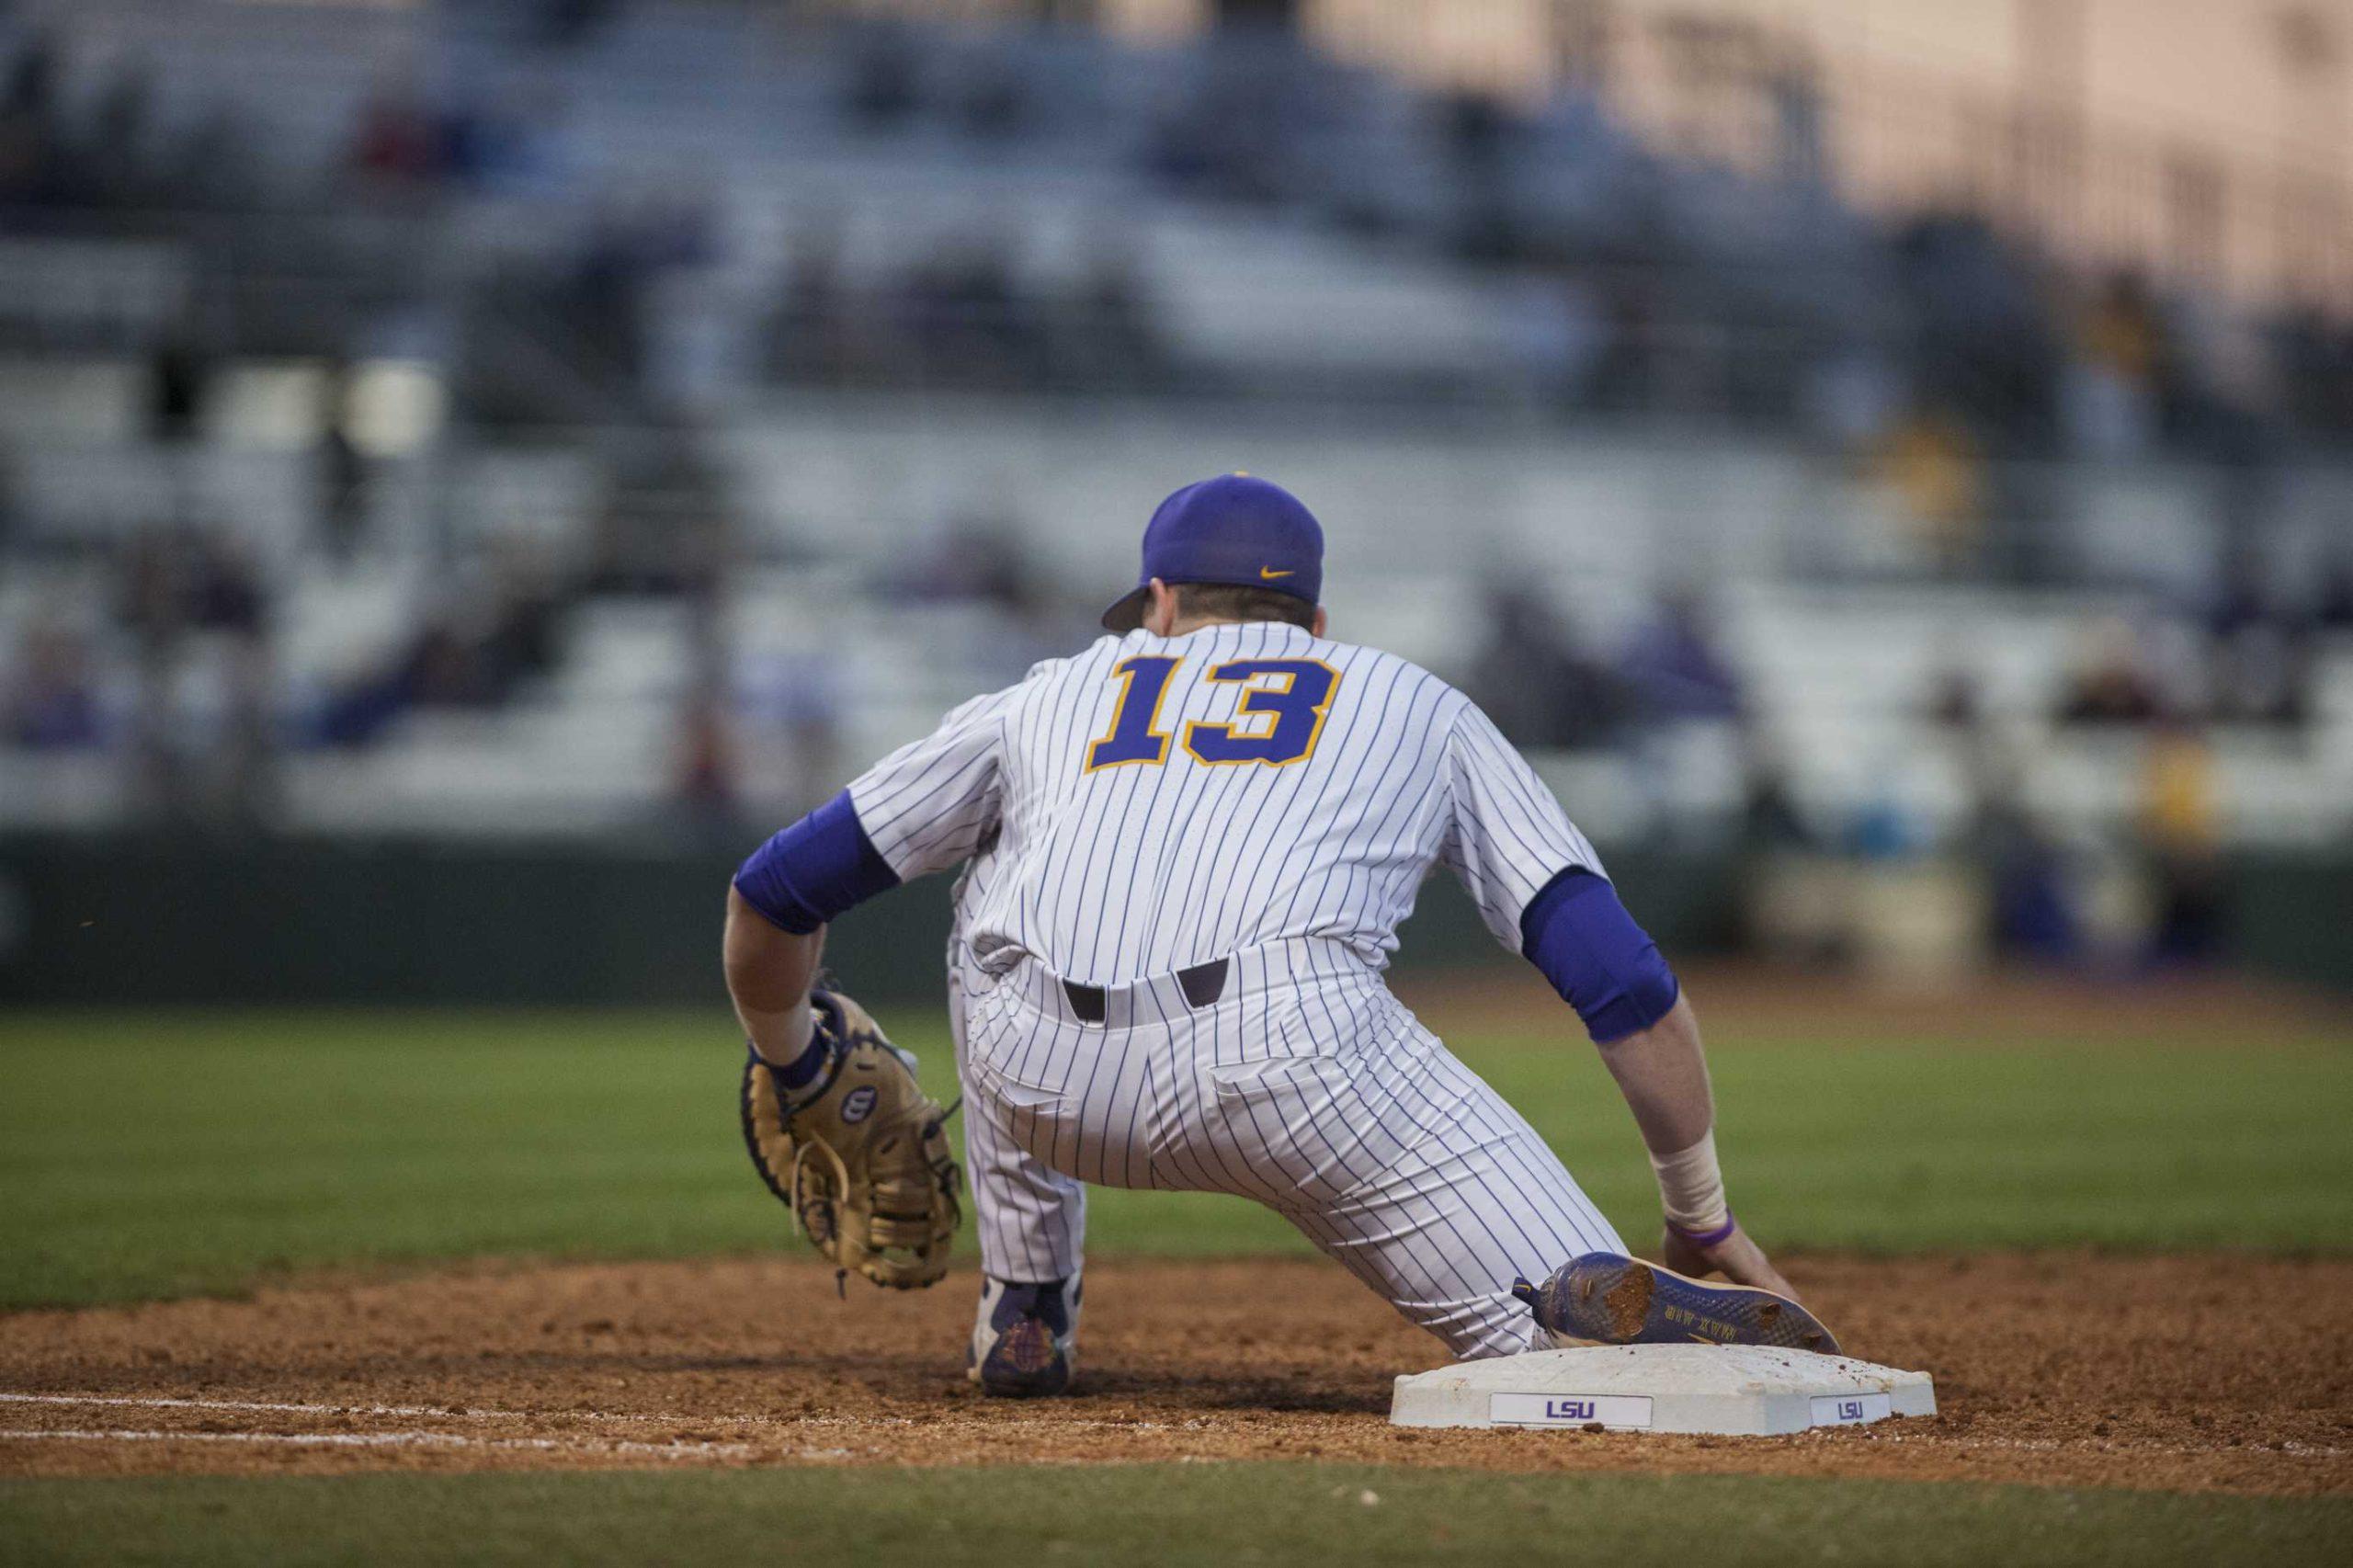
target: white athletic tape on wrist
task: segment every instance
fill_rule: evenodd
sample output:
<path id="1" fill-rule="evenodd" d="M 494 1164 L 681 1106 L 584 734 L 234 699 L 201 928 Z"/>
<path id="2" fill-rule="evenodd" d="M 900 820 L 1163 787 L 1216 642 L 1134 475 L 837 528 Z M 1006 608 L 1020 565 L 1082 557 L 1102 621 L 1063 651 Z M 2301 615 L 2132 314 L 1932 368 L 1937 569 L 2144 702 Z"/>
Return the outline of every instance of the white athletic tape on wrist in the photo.
<path id="1" fill-rule="evenodd" d="M 1690 1147 L 1665 1156 L 1651 1152 L 1649 1155 L 1659 1187 L 1665 1219 L 1682 1232 L 1704 1235 L 1721 1230 L 1731 1216 L 1711 1130 Z"/>

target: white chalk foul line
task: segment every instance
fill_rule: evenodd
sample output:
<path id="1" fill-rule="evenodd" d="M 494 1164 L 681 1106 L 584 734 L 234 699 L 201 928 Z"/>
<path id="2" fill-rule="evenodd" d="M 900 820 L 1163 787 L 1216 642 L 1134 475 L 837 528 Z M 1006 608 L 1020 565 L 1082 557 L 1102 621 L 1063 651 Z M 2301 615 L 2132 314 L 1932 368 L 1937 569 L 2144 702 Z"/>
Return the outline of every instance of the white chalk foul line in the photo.
<path id="1" fill-rule="evenodd" d="M 909 1416 L 700 1415 L 594 1412 L 557 1409 L 525 1409 L 255 1401 L 168 1396 L 138 1396 L 0 1392 L 0 1403 L 244 1412 L 323 1415 L 361 1415 L 455 1419 L 605 1422 L 766 1426 L 785 1429 L 829 1426 L 871 1430 L 920 1425 Z M 993 1411 L 982 1418 L 989 1426 L 1050 1429 L 1086 1428 L 1139 1431 L 1198 1431 L 1217 1429 L 1222 1424 L 1211 1418 L 1188 1417 L 1179 1421 L 1120 1420 L 1083 1417 L 1021 1417 Z"/>
<path id="2" fill-rule="evenodd" d="M 19 1430 L 0 1428 L 0 1441 L 197 1442 L 264 1444 L 308 1447 L 417 1447 L 622 1453 L 680 1457 L 747 1457 L 756 1451 L 752 1445 L 684 1440 L 661 1443 L 600 1439 L 508 1438 L 428 1431 L 337 1433 L 194 1432 L 131 1429 L 74 1429 Z"/>
<path id="3" fill-rule="evenodd" d="M 163 1396 L 131 1396 L 61 1393 L 0 1392 L 0 1403 L 156 1409 L 183 1409 L 285 1414 L 423 1417 L 451 1419 L 512 1419 L 542 1420 L 560 1416 L 594 1421 L 672 1422 L 715 1418 L 593 1412 L 532 1411 L 467 1407 L 462 1409 L 435 1406 L 254 1401 Z M 730 1417 L 715 1419 L 766 1423 L 765 1417 Z"/>

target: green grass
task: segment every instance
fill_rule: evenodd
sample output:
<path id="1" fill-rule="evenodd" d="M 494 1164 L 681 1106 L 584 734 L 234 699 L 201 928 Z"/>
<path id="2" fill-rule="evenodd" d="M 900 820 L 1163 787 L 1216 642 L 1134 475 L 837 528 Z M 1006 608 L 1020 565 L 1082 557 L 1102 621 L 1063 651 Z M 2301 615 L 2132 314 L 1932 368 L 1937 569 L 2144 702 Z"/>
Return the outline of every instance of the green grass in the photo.
<path id="1" fill-rule="evenodd" d="M 1126 1561 L 1167 1565 L 1345 1561 L 1358 1568 L 1384 1565 L 1591 1561 L 1613 1565 L 1819 1562 L 1933 1565 L 2003 1562 L 2133 1565 L 2263 1563 L 2271 1568 L 2338 1561 L 2353 1535 L 2353 1503 L 2186 1496 L 1981 1485 L 1632 1476 L 1511 1476 L 1298 1463 L 1021 1469 L 716 1471 L 0 1483 L 0 1556 L 14 1563 L 291 1563 L 888 1562 L 946 1568 L 982 1563 Z"/>
<path id="2" fill-rule="evenodd" d="M 733 1131 L 736 1049 L 723 1014 L 43 1014 L 0 1020 L 0 1308 L 233 1290 L 290 1268 L 406 1263 L 473 1255 L 668 1256 L 799 1244 L 749 1171 Z M 2201 1034 L 2130 1044 L 2037 1040 L 1811 1043 L 1784 1036 L 1745 1039 L 1720 1027 L 1714 1047 L 1727 1166 L 1743 1216 L 1774 1245 L 1896 1251 L 2091 1244 L 2132 1248 L 2353 1249 L 2353 1040 L 2325 1036 L 2218 1043 Z M 1457 1040 L 1461 1053 L 1527 1112 L 1631 1240 L 1648 1239 L 1656 1199 L 1628 1116 L 1588 1048 Z M 1307 1250 L 1282 1222 L 1235 1199 L 1100 1193 L 1091 1226 L 1098 1253 L 1185 1255 Z M 893 1017 L 942 1088 L 948 1051 L 938 1020 Z"/>

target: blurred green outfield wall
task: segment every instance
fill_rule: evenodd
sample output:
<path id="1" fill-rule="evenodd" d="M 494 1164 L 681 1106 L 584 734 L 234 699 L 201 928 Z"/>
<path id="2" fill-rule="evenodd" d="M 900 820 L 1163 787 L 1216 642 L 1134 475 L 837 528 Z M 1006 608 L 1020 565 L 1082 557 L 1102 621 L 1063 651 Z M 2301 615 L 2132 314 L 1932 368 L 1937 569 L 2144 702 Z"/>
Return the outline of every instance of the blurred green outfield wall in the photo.
<path id="1" fill-rule="evenodd" d="M 283 840 L 228 845 L 191 839 L 68 837 L 0 840 L 0 1003 L 434 1003 L 510 1004 L 721 1002 L 717 937 L 724 891 L 740 849 L 655 843 Z M 2326 858 L 2249 856 L 2234 865 L 2234 952 L 2246 961 L 2307 980 L 2353 988 L 2353 852 Z M 836 928 L 828 959 L 868 996 L 935 998 L 940 990 L 949 881 L 940 877 L 875 902 Z M 1634 913 L 1673 955 L 1722 951 L 1736 940 L 1739 867 L 1731 858 L 1619 849 L 1608 860 Z M 1435 877 L 1405 932 L 1401 971 L 1505 960 L 1452 881 Z"/>
<path id="2" fill-rule="evenodd" d="M 286 840 L 236 845 L 79 837 L 0 840 L 0 1003 L 334 1002 L 519 1004 L 723 1002 L 717 955 L 724 891 L 743 848 L 562 842 L 459 844 L 442 840 Z M 942 983 L 949 879 L 928 879 L 863 907 L 832 933 L 828 960 L 871 997 L 938 997 Z M 1612 859 L 1638 913 L 1672 951 L 1721 949 L 1732 939 L 1728 863 L 1632 856 Z M 1504 960 L 1451 880 L 1435 878 L 1404 935 L 1408 962 L 1420 967 Z"/>

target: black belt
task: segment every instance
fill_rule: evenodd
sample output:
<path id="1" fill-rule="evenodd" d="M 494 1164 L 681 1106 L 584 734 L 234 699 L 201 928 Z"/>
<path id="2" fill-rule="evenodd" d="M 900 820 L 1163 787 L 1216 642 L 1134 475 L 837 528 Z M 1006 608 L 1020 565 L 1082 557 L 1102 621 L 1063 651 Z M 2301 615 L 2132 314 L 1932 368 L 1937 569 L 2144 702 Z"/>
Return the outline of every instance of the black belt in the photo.
<path id="1" fill-rule="evenodd" d="M 1177 971 L 1176 979 L 1188 1004 L 1197 1010 L 1215 1004 L 1221 997 L 1227 980 L 1230 960 L 1222 959 Z M 1101 1024 L 1107 1017 L 1107 994 L 1104 988 L 1064 980 L 1062 983 L 1074 1013 L 1082 1022 Z"/>

